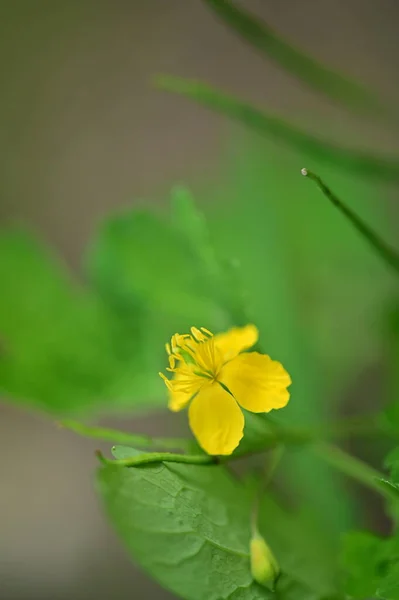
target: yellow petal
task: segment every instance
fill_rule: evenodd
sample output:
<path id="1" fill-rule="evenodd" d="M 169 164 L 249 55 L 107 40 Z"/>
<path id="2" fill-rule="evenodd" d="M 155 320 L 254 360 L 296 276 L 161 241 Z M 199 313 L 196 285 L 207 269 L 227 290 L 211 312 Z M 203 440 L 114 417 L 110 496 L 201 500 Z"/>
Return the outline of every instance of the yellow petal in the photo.
<path id="1" fill-rule="evenodd" d="M 257 342 L 259 335 L 258 330 L 255 326 L 250 324 L 244 327 L 231 329 L 225 333 L 218 334 L 214 336 L 214 340 L 215 346 L 223 356 L 223 362 L 230 360 L 237 356 L 241 352 L 250 348 Z"/>
<path id="2" fill-rule="evenodd" d="M 269 356 L 253 352 L 241 354 L 223 367 L 219 379 L 230 391 L 241 406 L 246 410 L 257 413 L 266 412 L 284 407 L 288 402 L 290 395 L 286 388 L 291 384 L 291 378 L 280 362 L 272 360 Z"/>
<path id="3" fill-rule="evenodd" d="M 244 421 L 244 417 L 242 412 L 233 397 L 217 383 L 213 383 L 203 388 L 193 400 L 189 408 L 189 424 L 200 446 L 210 455 L 230 455 L 238 445 L 243 435 Z"/>

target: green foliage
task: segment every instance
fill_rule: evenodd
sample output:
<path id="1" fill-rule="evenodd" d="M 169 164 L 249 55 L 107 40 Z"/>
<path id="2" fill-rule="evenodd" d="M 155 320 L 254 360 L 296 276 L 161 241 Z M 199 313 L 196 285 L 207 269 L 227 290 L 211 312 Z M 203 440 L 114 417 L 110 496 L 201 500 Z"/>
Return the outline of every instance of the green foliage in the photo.
<path id="1" fill-rule="evenodd" d="M 215 274 L 210 272 L 209 242 L 195 244 L 189 232 L 194 209 L 183 199 L 180 203 L 179 227 L 158 218 L 153 213 L 132 211 L 111 217 L 102 225 L 90 246 L 85 265 L 90 287 L 85 288 L 72 280 L 66 268 L 55 261 L 48 249 L 40 245 L 32 235 L 24 232 L 4 231 L 0 238 L 0 276 L 4 290 L 0 298 L 1 355 L 0 360 L 0 389 L 6 397 L 58 414 L 71 414 L 156 406 L 164 403 L 165 389 L 157 373 L 164 367 L 164 342 L 177 330 L 186 330 L 194 323 L 206 323 L 208 327 L 224 328 L 229 321 L 217 295 L 218 288 L 214 283 Z M 185 228 L 187 236 L 183 236 L 179 228 Z"/>
<path id="2" fill-rule="evenodd" d="M 346 591 L 351 598 L 362 600 L 369 597 L 379 598 L 386 600 L 399 600 L 399 543 L 396 537 L 384 539 L 375 536 L 367 532 L 353 532 L 345 536 L 343 544 L 342 563 L 347 572 Z"/>
<path id="3" fill-rule="evenodd" d="M 374 113 L 381 110 L 379 103 L 365 87 L 330 69 L 311 57 L 298 50 L 273 31 L 269 25 L 229 0 L 203 0 L 204 4 L 210 7 L 221 19 L 225 24 L 268 58 L 273 60 L 286 71 L 298 78 L 300 82 L 321 93 L 327 97 L 357 112 Z"/>
<path id="4" fill-rule="evenodd" d="M 252 322 L 259 326 L 262 349 L 284 364 L 292 377 L 292 401 L 280 415 L 246 415 L 244 440 L 230 458 L 207 456 L 192 440 L 155 438 L 63 420 L 63 426 L 87 437 L 111 441 L 113 459 L 100 458 L 97 485 L 107 514 L 134 559 L 161 584 L 186 600 L 338 600 L 374 598 L 399 600 L 399 538 L 395 529 L 385 540 L 365 531 L 345 535 L 340 568 L 337 564 L 338 537 L 357 521 L 350 493 L 332 473 L 332 467 L 385 497 L 394 525 L 399 513 L 399 449 L 394 449 L 386 458 L 387 476 L 315 435 L 321 420 L 329 422 L 342 391 L 381 352 L 382 320 L 393 281 L 348 222 L 298 176 L 305 156 L 312 170 L 324 169 L 323 176 L 346 202 L 344 213 L 376 250 L 375 228 L 384 238 L 389 229 L 367 187 L 347 175 L 389 182 L 399 182 L 399 160 L 341 148 L 306 133 L 282 119 L 200 82 L 161 76 L 157 84 L 164 89 L 181 94 L 240 123 L 265 137 L 276 136 L 292 151 L 275 159 L 275 145 L 243 150 L 229 166 L 228 185 L 221 186 L 205 219 L 187 188 L 172 189 L 170 215 L 133 210 L 110 215 L 97 230 L 84 259 L 85 284 L 74 281 L 66 269 L 34 237 L 24 232 L 0 232 L 0 392 L 9 398 L 59 414 L 164 407 L 166 392 L 157 372 L 165 366 L 164 343 L 176 331 L 185 332 L 194 324 L 218 331 Z M 378 102 L 360 86 L 291 47 L 264 23 L 227 0 L 203 0 L 224 22 L 254 47 L 315 90 L 353 110 L 378 111 Z M 232 475 L 224 463 L 255 453 L 265 453 L 276 446 L 287 450 L 276 495 L 264 490 L 270 482 L 263 463 L 272 464 L 265 455 L 259 457 L 264 481 L 257 477 Z M 258 528 L 282 568 L 275 593 L 256 585 L 250 571 L 250 538 Z M 390 332 L 392 406 L 385 413 L 385 432 L 399 431 L 399 315 L 396 300 Z M 284 509 L 283 497 L 290 499 L 291 510 Z M 373 229 L 357 226 L 363 218 Z M 378 434 L 383 419 L 373 422 Z"/>
<path id="5" fill-rule="evenodd" d="M 142 567 L 167 588 L 186 600 L 261 599 L 270 599 L 276 596 L 252 583 L 249 565 L 250 514 L 253 497 L 251 490 L 232 478 L 222 467 L 203 467 L 165 463 L 139 468 L 123 468 L 110 465 L 99 469 L 98 486 L 108 514 L 129 551 Z M 326 598 L 334 593 L 334 566 L 329 556 L 308 537 L 305 529 L 271 500 L 267 499 L 263 508 L 262 530 L 279 562 L 283 575 L 276 586 L 279 600 Z"/>
<path id="6" fill-rule="evenodd" d="M 32 235 L 22 231 L 5 231 L 0 234 L 0 279 L 2 283 L 2 292 L 0 296 L 0 326 L 2 346 L 0 362 L 0 388 L 4 396 L 57 413 L 80 412 L 94 407 L 98 409 L 104 408 L 111 397 L 120 402 L 123 393 L 127 392 L 135 404 L 149 388 L 138 351 L 137 336 L 134 344 L 126 339 L 127 335 L 135 334 L 121 329 L 121 323 L 98 298 L 72 280 L 66 268 L 54 259 L 47 248 L 43 247 Z M 126 390 L 121 389 L 119 384 L 121 376 L 129 370 L 129 382 Z"/>

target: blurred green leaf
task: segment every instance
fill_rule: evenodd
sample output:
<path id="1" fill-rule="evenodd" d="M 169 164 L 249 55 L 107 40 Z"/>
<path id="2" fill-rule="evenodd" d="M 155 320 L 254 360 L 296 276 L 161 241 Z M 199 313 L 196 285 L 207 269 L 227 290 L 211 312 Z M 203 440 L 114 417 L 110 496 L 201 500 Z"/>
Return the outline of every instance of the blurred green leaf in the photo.
<path id="1" fill-rule="evenodd" d="M 395 562 L 389 566 L 387 575 L 383 578 L 379 585 L 377 589 L 377 597 L 382 599 L 389 600 L 399 600 L 399 556 L 397 556 Z"/>
<path id="2" fill-rule="evenodd" d="M 135 318 L 136 305 L 145 306 L 146 320 L 142 327 L 143 341 L 139 350 L 152 366 L 150 378 L 160 381 L 158 373 L 165 365 L 165 342 L 177 331 L 188 331 L 191 326 L 196 325 L 219 329 L 227 317 L 215 298 L 215 294 L 200 260 L 194 249 L 194 240 L 191 244 L 174 225 L 149 212 L 131 210 L 107 218 L 99 229 L 86 258 L 86 268 L 91 283 L 106 305 L 126 323 Z"/>
<path id="3" fill-rule="evenodd" d="M 377 99 L 362 85 L 330 69 L 294 47 L 273 31 L 269 25 L 244 9 L 239 7 L 229 0 L 203 0 L 225 24 L 268 58 L 272 59 L 281 67 L 311 88 L 348 108 L 357 112 L 361 111 L 367 114 L 381 112 L 381 107 Z"/>
<path id="4" fill-rule="evenodd" d="M 216 252 L 214 239 L 211 234 L 209 224 L 205 216 L 197 206 L 190 191 L 182 186 L 176 186 L 171 192 L 171 214 L 172 222 L 179 233 L 190 245 L 199 262 L 206 277 L 213 296 L 220 306 L 225 308 L 225 320 L 219 322 L 219 330 L 226 329 L 231 326 L 242 326 L 247 324 L 247 320 L 244 307 L 245 302 L 237 279 L 236 266 L 230 257 L 222 257 Z"/>
<path id="5" fill-rule="evenodd" d="M 147 378 L 148 372 L 139 352 L 139 331 L 125 326 L 108 310 L 100 300 L 71 280 L 67 270 L 51 256 L 50 251 L 44 247 L 29 233 L 14 231 L 3 231 L 0 235 L 0 280 L 3 284 L 0 299 L 0 332 L 2 345 L 0 363 L 0 388 L 2 395 L 12 400 L 60 414 L 82 413 L 88 410 L 101 410 L 121 407 L 127 401 L 134 405 L 143 404 L 146 397 L 156 392 Z"/>
<path id="6" fill-rule="evenodd" d="M 386 600 L 399 600 L 399 546 L 397 537 L 383 539 L 365 531 L 363 532 L 353 532 L 346 534 L 343 540 L 343 548 L 341 558 L 342 566 L 346 574 L 346 592 L 352 598 L 362 600 L 367 597 L 380 598 Z"/>
<path id="7" fill-rule="evenodd" d="M 187 241 L 194 255 L 196 255 L 208 277 L 215 281 L 221 277 L 221 268 L 217 257 L 216 257 L 207 222 L 205 216 L 198 208 L 190 191 L 183 186 L 176 186 L 172 189 L 171 196 L 171 219 L 178 233 Z"/>
<path id="8" fill-rule="evenodd" d="M 345 535 L 343 539 L 343 547 L 341 559 L 343 568 L 346 573 L 346 591 L 352 597 L 362 599 L 374 596 L 379 583 L 379 567 L 386 559 L 386 549 L 381 539 L 367 532 L 353 532 Z"/>
<path id="9" fill-rule="evenodd" d="M 307 157 L 311 159 L 364 177 L 386 181 L 399 181 L 399 160 L 394 157 L 386 157 L 368 154 L 358 150 L 335 146 L 329 142 L 313 136 L 280 118 L 262 111 L 251 105 L 204 83 L 199 81 L 163 75 L 157 77 L 155 81 L 158 87 L 166 91 L 177 93 L 199 103 L 204 106 L 231 118 L 260 134 L 268 138 L 275 137 L 283 142 L 289 147 L 301 152 L 301 163 Z M 313 164 L 305 165 L 314 170 Z M 305 166 L 301 164 L 299 168 Z"/>
<path id="10" fill-rule="evenodd" d="M 272 598 L 276 596 L 252 582 L 249 566 L 250 512 L 253 495 L 221 467 L 202 467 L 169 463 L 141 468 L 119 468 L 112 465 L 101 468 L 98 475 L 99 490 L 110 518 L 134 559 L 165 587 L 187 600 L 214 600 L 233 599 L 247 600 Z M 262 508 L 262 529 L 281 566 L 283 574 L 277 588 L 279 600 L 329 597 L 334 591 L 334 568 L 330 559 L 323 563 L 324 551 L 308 551 L 312 542 L 301 528 L 270 500 Z"/>

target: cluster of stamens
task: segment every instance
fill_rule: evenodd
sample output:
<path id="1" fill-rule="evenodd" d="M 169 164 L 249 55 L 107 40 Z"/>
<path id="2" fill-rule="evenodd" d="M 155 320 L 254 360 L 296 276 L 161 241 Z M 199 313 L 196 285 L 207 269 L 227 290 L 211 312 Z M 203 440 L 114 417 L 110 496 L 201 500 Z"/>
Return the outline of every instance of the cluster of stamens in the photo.
<path id="1" fill-rule="evenodd" d="M 169 380 L 163 373 L 159 373 L 170 391 L 188 391 L 189 386 L 194 386 L 197 377 L 201 377 L 210 380 L 216 380 L 220 364 L 215 347 L 213 335 L 210 331 L 202 327 L 199 329 L 192 326 L 190 334 L 176 334 L 172 336 L 171 342 L 166 344 L 166 349 L 168 356 L 169 366 L 166 370 L 175 374 L 175 379 Z"/>

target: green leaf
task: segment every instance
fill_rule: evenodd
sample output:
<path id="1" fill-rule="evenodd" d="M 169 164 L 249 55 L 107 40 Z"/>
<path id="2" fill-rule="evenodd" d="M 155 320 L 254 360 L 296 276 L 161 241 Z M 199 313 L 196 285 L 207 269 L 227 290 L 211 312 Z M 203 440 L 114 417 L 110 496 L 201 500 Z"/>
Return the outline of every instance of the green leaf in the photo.
<path id="1" fill-rule="evenodd" d="M 172 189 L 171 196 L 171 220 L 177 231 L 182 236 L 186 239 L 192 251 L 198 258 L 207 276 L 214 281 L 221 277 L 221 268 L 217 257 L 216 257 L 207 222 L 205 216 L 197 207 L 190 191 L 183 186 L 176 186 Z"/>
<path id="2" fill-rule="evenodd" d="M 357 112 L 362 111 L 368 114 L 381 110 L 380 104 L 364 86 L 330 69 L 311 57 L 292 46 L 275 32 L 268 24 L 228 0 L 203 0 L 224 23 L 268 58 L 272 59 L 281 67 L 314 90 L 323 94 L 329 98 Z"/>
<path id="3" fill-rule="evenodd" d="M 50 251 L 29 234 L 23 231 L 5 230 L 0 233 L 0 279 L 3 283 L 0 298 L 0 330 L 2 345 L 0 360 L 0 388 L 2 395 L 10 400 L 29 405 L 57 414 L 72 414 L 122 407 L 126 401 L 134 405 L 143 404 L 146 397 L 154 394 L 155 388 L 148 381 L 146 367 L 139 352 L 138 331 L 122 325 L 118 317 L 111 313 L 101 300 L 74 282 L 64 266 L 55 260 Z"/>
<path id="4" fill-rule="evenodd" d="M 98 485 L 107 513 L 133 558 L 162 585 L 186 600 L 225 600 L 273 599 L 274 595 L 252 582 L 249 566 L 250 511 L 253 496 L 250 490 L 231 478 L 222 467 L 207 467 L 165 463 L 139 468 L 123 468 L 110 465 L 100 468 L 98 476 Z M 334 590 L 331 560 L 322 563 L 324 551 L 308 552 L 308 536 L 272 502 L 268 500 L 262 508 L 262 531 L 281 565 L 283 574 L 277 588 L 280 600 L 328 597 Z"/>
<path id="5" fill-rule="evenodd" d="M 226 329 L 231 326 L 242 326 L 247 324 L 245 313 L 242 308 L 243 301 L 237 285 L 235 263 L 227 257 L 222 258 L 216 253 L 215 242 L 211 234 L 209 225 L 204 215 L 197 207 L 189 190 L 180 185 L 171 190 L 171 216 L 172 222 L 179 233 L 187 240 L 196 256 L 206 277 L 213 296 L 219 305 L 224 307 L 226 313 L 224 322 L 220 324 L 221 329 Z"/>
<path id="6" fill-rule="evenodd" d="M 377 597 L 386 600 L 399 600 L 399 557 L 396 557 L 396 561 L 389 566 L 387 575 L 383 578 L 378 587 L 376 593 Z"/>
<path id="7" fill-rule="evenodd" d="M 332 166 L 333 165 L 345 171 L 365 177 L 386 181 L 399 181 L 399 160 L 395 157 L 389 157 L 367 154 L 360 150 L 338 147 L 325 140 L 321 140 L 305 132 L 280 118 L 262 111 L 251 105 L 199 81 L 164 75 L 156 77 L 156 85 L 161 89 L 179 94 L 197 102 L 204 106 L 231 118 L 243 124 L 250 129 L 269 138 L 273 136 L 281 140 L 289 147 L 301 153 L 301 163 L 307 158 Z M 315 170 L 311 163 L 308 168 Z M 301 164 L 299 168 L 305 166 Z"/>
<path id="8" fill-rule="evenodd" d="M 346 574 L 346 591 L 352 598 L 362 600 L 366 597 L 375 597 L 387 600 L 398 600 L 399 596 L 399 545 L 397 537 L 382 539 L 368 532 L 352 532 L 344 536 L 341 560 L 342 566 Z"/>
<path id="9" fill-rule="evenodd" d="M 345 535 L 343 539 L 343 547 L 341 559 L 343 568 L 346 573 L 346 591 L 351 597 L 362 599 L 369 597 L 374 596 L 379 583 L 379 565 L 386 559 L 385 550 L 381 539 L 367 532 L 353 532 Z"/>
<path id="10" fill-rule="evenodd" d="M 194 314 L 200 320 L 206 319 L 218 310 L 206 290 L 206 281 L 192 246 L 166 222 L 149 212 L 141 212 L 130 210 L 107 219 L 99 230 L 86 259 L 88 273 L 93 284 L 111 304 L 127 309 L 130 305 L 134 308 L 135 303 L 143 301 L 149 304 L 150 309 L 174 315 L 180 314 L 183 318 L 192 320 Z"/>
<path id="11" fill-rule="evenodd" d="M 150 381 L 161 381 L 157 373 L 165 367 L 165 344 L 176 331 L 188 331 L 191 326 L 204 324 L 208 327 L 218 329 L 226 323 L 225 311 L 219 306 L 202 264 L 194 249 L 195 240 L 190 244 L 173 225 L 151 213 L 130 210 L 107 218 L 99 229 L 86 258 L 86 267 L 91 283 L 109 309 L 119 316 L 122 323 L 128 324 L 137 314 L 137 306 L 144 307 L 144 317 L 141 327 L 143 335 L 139 350 L 148 367 Z"/>

